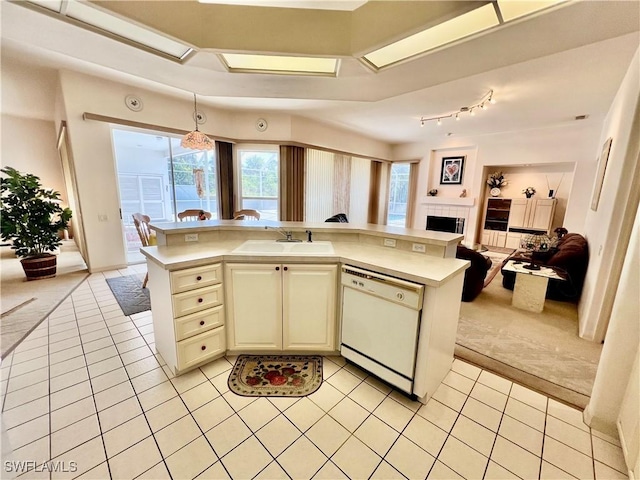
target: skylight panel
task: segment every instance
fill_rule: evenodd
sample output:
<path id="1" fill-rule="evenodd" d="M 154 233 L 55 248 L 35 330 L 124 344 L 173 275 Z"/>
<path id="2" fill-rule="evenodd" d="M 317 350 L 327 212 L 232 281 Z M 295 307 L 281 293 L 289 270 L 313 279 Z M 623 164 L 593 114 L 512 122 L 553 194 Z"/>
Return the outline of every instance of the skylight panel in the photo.
<path id="1" fill-rule="evenodd" d="M 120 37 L 126 40 L 137 43 L 179 59 L 183 59 L 192 49 L 188 46 L 182 43 L 120 18 L 103 10 L 94 7 L 82 2 L 72 0 L 68 2 L 66 10 L 66 15 L 71 18 L 78 20 Z"/>
<path id="2" fill-rule="evenodd" d="M 529 1 L 517 0 L 499 0 L 498 5 L 504 21 L 506 22 L 547 8 L 562 2 L 566 0 L 555 0 L 537 1 L 533 0 Z"/>
<path id="3" fill-rule="evenodd" d="M 490 28 L 499 24 L 499 20 L 494 9 L 493 4 L 489 3 L 481 7 L 432 27 L 367 54 L 364 57 L 368 62 L 378 69 L 385 67 L 410 57 L 415 56 L 441 46 L 455 41 Z"/>
<path id="4" fill-rule="evenodd" d="M 29 0 L 29 3 L 35 4 L 46 8 L 53 11 L 60 13 L 62 6 L 62 0 Z"/>
<path id="5" fill-rule="evenodd" d="M 334 58 L 302 57 L 269 55 L 237 54 L 224 53 L 220 55 L 230 72 L 257 73 L 269 73 L 335 76 L 337 74 L 338 60 Z"/>

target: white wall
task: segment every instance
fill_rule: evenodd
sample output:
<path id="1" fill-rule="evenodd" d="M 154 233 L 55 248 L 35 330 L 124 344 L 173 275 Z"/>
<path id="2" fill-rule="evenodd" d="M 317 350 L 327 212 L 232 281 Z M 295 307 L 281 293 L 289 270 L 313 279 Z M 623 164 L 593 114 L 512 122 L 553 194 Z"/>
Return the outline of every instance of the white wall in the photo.
<path id="1" fill-rule="evenodd" d="M 428 172 L 439 171 L 441 152 L 467 154 L 467 163 L 463 180 L 464 184 L 446 195 L 457 196 L 462 188 L 467 188 L 468 196 L 475 198 L 475 206 L 471 210 L 468 227 L 470 232 L 477 232 L 482 218 L 482 210 L 487 192 L 485 171 L 492 171 L 496 168 L 519 167 L 517 171 L 527 165 L 531 172 L 544 175 L 548 173 L 550 180 L 556 176 L 558 168 L 550 163 L 560 161 L 566 165 L 576 165 L 576 170 L 595 172 L 593 153 L 597 147 L 597 140 L 601 126 L 585 120 L 563 128 L 543 129 L 521 132 L 508 132 L 478 137 L 444 138 L 436 142 L 401 145 L 394 148 L 393 155 L 396 160 L 404 159 L 421 158 L 417 199 L 419 203 L 430 188 L 440 188 L 431 185 Z M 567 172 L 560 190 L 559 202 L 566 205 L 564 224 L 572 227 L 570 231 L 583 233 L 582 221 L 589 204 L 573 202 L 564 196 L 572 186 L 569 182 L 571 168 L 563 167 Z M 414 217 L 414 228 L 422 228 L 423 209 L 419 204 Z M 515 197 L 522 196 L 521 189 L 513 192 Z M 546 180 L 544 180 L 542 192 L 546 192 Z M 539 177 L 535 182 L 540 184 L 543 177 Z"/>
<path id="2" fill-rule="evenodd" d="M 615 427 L 620 408 L 634 360 L 640 347 L 640 296 L 640 276 L 637 269 L 640 264 L 640 209 L 638 209 L 629 243 L 628 253 L 625 259 L 612 312 L 606 340 L 602 352 L 590 400 L 585 410 L 585 418 L 592 427 L 615 434 Z"/>
<path id="3" fill-rule="evenodd" d="M 589 266 L 579 307 L 580 325 L 580 336 L 600 342 L 604 337 L 617 286 L 620 271 L 627 247 L 626 240 L 630 233 L 640 191 L 640 48 L 636 53 L 606 118 L 596 147 L 592 152 L 599 154 L 602 144 L 609 138 L 613 138 L 597 211 L 588 210 L 585 221 L 585 235 L 589 241 L 590 249 Z M 588 189 L 591 193 L 593 181 Z"/>
<path id="4" fill-rule="evenodd" d="M 53 121 L 19 117 L 2 114 L 1 143 L 1 167 L 11 166 L 23 173 L 29 173 L 40 177 L 44 188 L 52 188 L 61 193 L 65 207 L 67 205 L 64 180 L 62 174 L 60 159 L 56 148 L 57 140 L 57 132 Z"/>

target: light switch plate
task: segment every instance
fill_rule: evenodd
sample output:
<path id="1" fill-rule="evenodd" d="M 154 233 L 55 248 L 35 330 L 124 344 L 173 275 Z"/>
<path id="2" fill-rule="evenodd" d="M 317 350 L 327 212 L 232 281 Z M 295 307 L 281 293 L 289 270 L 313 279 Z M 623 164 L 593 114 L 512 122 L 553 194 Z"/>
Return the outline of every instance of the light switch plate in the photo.
<path id="1" fill-rule="evenodd" d="M 192 234 L 185 234 L 185 242 L 194 242 L 198 241 L 198 234 L 196 233 Z"/>
<path id="2" fill-rule="evenodd" d="M 383 242 L 383 246 L 390 247 L 396 247 L 396 240 L 394 239 L 384 238 Z"/>

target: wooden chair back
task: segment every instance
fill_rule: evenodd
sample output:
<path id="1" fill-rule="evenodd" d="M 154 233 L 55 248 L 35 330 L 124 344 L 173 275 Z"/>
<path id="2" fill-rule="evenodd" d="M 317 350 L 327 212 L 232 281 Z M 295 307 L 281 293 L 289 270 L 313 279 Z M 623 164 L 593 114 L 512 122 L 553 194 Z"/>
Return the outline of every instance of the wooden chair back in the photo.
<path id="1" fill-rule="evenodd" d="M 150 246 L 151 232 L 149 227 L 150 217 L 144 214 L 138 213 L 132 214 L 135 227 L 140 238 L 141 242 L 143 246 Z M 148 282 L 148 272 L 143 281 L 142 286 L 143 290 L 145 288 Z"/>
<path id="2" fill-rule="evenodd" d="M 234 219 L 239 219 L 246 220 L 244 219 L 253 220 L 259 220 L 260 218 L 260 214 L 261 213 L 256 210 L 248 209 L 241 209 L 243 210 L 236 211 L 234 214 Z"/>
<path id="3" fill-rule="evenodd" d="M 143 246 L 149 246 L 150 242 L 151 233 L 149 227 L 150 217 L 144 214 L 138 213 L 132 214 L 135 227 L 140 238 L 140 240 Z"/>
<path id="4" fill-rule="evenodd" d="M 188 209 L 184 211 L 177 214 L 178 219 L 181 221 L 188 221 L 209 220 L 212 215 L 211 213 L 203 210 L 197 209 Z M 200 218 L 201 216 L 206 218 Z"/>

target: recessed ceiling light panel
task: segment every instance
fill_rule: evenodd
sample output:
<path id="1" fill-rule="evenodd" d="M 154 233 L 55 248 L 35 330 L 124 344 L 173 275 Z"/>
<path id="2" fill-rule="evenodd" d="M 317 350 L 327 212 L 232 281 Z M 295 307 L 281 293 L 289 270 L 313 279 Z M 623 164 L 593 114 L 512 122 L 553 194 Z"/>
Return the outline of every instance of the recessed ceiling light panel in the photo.
<path id="1" fill-rule="evenodd" d="M 567 0 L 547 0 L 543 1 L 533 0 L 529 1 L 517 0 L 498 0 L 498 6 L 504 21 L 505 22 L 548 8 L 557 4 L 562 3 Z"/>
<path id="2" fill-rule="evenodd" d="M 286 74 L 319 75 L 334 76 L 337 74 L 338 60 L 334 58 L 303 57 L 268 55 L 240 54 L 235 54 L 225 53 L 220 56 L 230 72 L 255 73 L 271 73 Z"/>
<path id="3" fill-rule="evenodd" d="M 122 19 L 112 14 L 83 2 L 79 2 L 75 0 L 69 0 L 66 9 L 66 16 L 85 23 L 127 40 L 137 43 L 179 59 L 183 58 L 192 50 L 189 46 L 167 37 L 156 33 L 148 29 Z"/>
<path id="4" fill-rule="evenodd" d="M 28 0 L 28 3 L 30 3 L 38 5 L 59 13 L 62 7 L 62 0 Z"/>
<path id="5" fill-rule="evenodd" d="M 379 69 L 420 54 L 490 28 L 499 24 L 499 20 L 492 4 L 490 3 L 481 7 L 417 33 L 365 55 L 364 58 L 371 64 Z"/>

